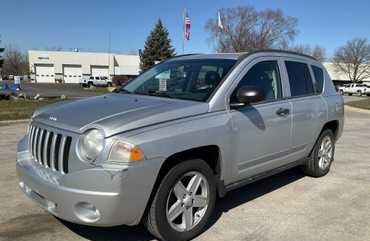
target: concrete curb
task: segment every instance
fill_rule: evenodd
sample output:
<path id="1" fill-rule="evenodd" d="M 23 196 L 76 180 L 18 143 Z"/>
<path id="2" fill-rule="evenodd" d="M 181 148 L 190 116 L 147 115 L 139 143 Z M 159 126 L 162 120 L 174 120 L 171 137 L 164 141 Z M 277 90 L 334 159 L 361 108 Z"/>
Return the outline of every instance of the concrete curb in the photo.
<path id="1" fill-rule="evenodd" d="M 22 123 L 27 123 L 31 120 L 29 119 L 21 119 L 19 120 L 10 120 L 0 121 L 0 125 L 8 125 Z"/>
<path id="2" fill-rule="evenodd" d="M 366 114 L 370 114 L 370 110 L 368 110 L 360 108 L 354 107 L 347 105 L 345 105 L 345 111 L 353 111 Z"/>

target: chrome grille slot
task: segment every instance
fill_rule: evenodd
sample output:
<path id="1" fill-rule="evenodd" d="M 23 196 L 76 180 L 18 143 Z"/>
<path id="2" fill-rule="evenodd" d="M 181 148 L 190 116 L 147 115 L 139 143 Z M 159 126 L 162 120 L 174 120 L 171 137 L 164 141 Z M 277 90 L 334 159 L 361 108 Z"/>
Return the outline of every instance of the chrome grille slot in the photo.
<path id="1" fill-rule="evenodd" d="M 28 142 L 29 144 L 29 149 L 35 161 L 41 165 L 47 168 L 51 168 L 53 171 L 57 171 L 65 175 L 69 171 L 68 166 L 69 157 L 72 140 L 72 136 L 66 136 L 62 134 L 36 126 L 31 126 L 29 130 Z"/>

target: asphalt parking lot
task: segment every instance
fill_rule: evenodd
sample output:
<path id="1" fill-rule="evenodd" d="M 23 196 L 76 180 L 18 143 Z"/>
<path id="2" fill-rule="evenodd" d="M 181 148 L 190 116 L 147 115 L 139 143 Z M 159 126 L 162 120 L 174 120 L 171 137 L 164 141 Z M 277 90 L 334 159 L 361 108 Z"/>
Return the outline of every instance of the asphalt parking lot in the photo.
<path id="1" fill-rule="evenodd" d="M 40 83 L 36 84 L 32 83 L 23 83 L 22 86 L 23 91 L 25 92 L 27 96 L 34 96 L 38 94 L 42 96 L 43 97 L 59 97 L 62 95 L 64 95 L 70 98 L 77 98 L 94 96 L 100 94 L 101 94 L 101 92 L 91 91 L 84 90 L 79 84 L 68 84 Z M 102 89 L 101 87 L 98 88 Z"/>
<path id="2" fill-rule="evenodd" d="M 298 169 L 293 169 L 231 192 L 224 198 L 218 201 L 216 212 L 207 231 L 196 240 L 271 241 L 326 241 L 363 241 L 370 240 L 370 155 L 369 143 L 370 137 L 370 114 L 357 112 L 348 110 L 346 114 L 345 130 L 342 137 L 337 144 L 336 157 L 330 173 L 326 177 L 317 179 L 303 176 Z M 62 222 L 41 209 L 22 194 L 18 187 L 15 169 L 15 158 L 16 142 L 26 132 L 26 123 L 0 126 L 0 241 L 12 241 L 31 240 L 44 241 L 48 240 L 59 241 L 85 240 L 102 241 L 135 240 L 148 241 L 153 239 L 142 226 L 134 227 L 94 228 Z"/>

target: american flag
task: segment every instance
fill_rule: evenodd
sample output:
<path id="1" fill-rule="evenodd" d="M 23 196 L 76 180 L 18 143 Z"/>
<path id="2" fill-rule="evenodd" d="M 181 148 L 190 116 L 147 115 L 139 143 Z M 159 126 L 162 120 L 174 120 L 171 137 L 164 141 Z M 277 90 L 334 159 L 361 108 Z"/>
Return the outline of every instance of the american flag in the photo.
<path id="1" fill-rule="evenodd" d="M 190 40 L 190 28 L 191 24 L 190 17 L 189 18 L 188 14 L 186 14 L 185 19 L 185 29 L 184 36 L 186 40 Z"/>

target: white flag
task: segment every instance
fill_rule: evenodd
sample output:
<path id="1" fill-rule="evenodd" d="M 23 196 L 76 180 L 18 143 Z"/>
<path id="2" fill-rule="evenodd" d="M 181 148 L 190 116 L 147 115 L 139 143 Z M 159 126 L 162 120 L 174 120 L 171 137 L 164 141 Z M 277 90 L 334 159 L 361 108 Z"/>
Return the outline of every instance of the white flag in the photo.
<path id="1" fill-rule="evenodd" d="M 218 11 L 218 26 L 222 31 L 224 28 L 224 27 L 222 23 L 220 11 Z"/>

